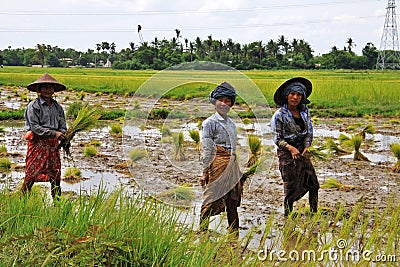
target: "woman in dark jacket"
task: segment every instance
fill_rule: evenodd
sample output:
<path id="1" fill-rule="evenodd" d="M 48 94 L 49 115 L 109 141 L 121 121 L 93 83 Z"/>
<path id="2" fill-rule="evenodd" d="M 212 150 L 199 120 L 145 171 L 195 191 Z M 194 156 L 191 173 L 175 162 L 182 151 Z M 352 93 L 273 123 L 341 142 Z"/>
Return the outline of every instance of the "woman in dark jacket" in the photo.
<path id="1" fill-rule="evenodd" d="M 317 212 L 319 183 L 312 163 L 307 155 L 307 149 L 311 146 L 313 138 L 313 128 L 309 108 L 305 105 L 309 103 L 308 98 L 312 91 L 312 85 L 310 81 L 301 77 L 297 77 L 289 80 L 282 84 L 277 90 L 274 95 L 274 101 L 281 108 L 276 111 L 271 120 L 271 126 L 275 144 L 278 146 L 277 151 L 279 162 L 279 168 L 283 180 L 284 188 L 284 208 L 285 216 L 287 216 L 293 211 L 293 203 L 301 198 L 308 192 L 310 208 L 311 212 Z"/>

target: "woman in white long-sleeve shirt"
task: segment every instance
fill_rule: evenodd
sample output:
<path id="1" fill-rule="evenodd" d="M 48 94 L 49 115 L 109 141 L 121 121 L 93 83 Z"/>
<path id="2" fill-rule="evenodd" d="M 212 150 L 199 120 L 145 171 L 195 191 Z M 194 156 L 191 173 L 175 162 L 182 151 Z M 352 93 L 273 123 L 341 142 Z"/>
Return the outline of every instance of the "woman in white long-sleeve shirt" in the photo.
<path id="1" fill-rule="evenodd" d="M 216 113 L 205 120 L 202 124 L 202 136 L 201 140 L 203 147 L 202 159 L 203 163 L 203 175 L 200 181 L 201 185 L 206 186 L 204 194 L 204 200 L 201 208 L 200 223 L 200 227 L 203 231 L 208 229 L 210 216 L 217 215 L 226 210 L 227 214 L 230 232 L 231 231 L 237 234 L 239 229 L 239 219 L 237 209 L 240 205 L 242 190 L 240 181 L 241 173 L 236 158 L 236 147 L 237 137 L 235 124 L 227 115 L 234 103 L 236 98 L 236 93 L 234 88 L 227 82 L 223 82 L 211 92 L 209 98 L 211 103 L 215 105 Z"/>

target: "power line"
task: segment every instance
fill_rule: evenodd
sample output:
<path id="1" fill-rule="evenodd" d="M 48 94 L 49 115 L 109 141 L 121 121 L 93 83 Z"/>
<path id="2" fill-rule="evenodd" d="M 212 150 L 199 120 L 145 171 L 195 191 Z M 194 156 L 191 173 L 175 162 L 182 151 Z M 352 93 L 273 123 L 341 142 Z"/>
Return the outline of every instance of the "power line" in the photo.
<path id="1" fill-rule="evenodd" d="M 32 11 L 24 11 L 0 10 L 0 15 L 30 16 L 129 16 L 136 15 L 134 16 L 143 15 L 177 15 L 181 14 L 184 15 L 194 13 L 214 13 L 251 12 L 278 9 L 296 8 L 322 6 L 328 6 L 342 4 L 349 4 L 349 1 L 333 1 L 331 2 L 314 3 L 306 4 L 299 4 L 279 5 L 264 7 L 243 8 L 231 9 L 224 9 L 202 10 L 190 10 L 168 11 L 147 11 L 125 12 L 119 12 L 115 13 L 111 12 L 103 13 L 94 13 L 66 12 L 54 12 Z M 357 1 L 353 1 L 350 3 L 360 2 L 365 3 L 365 0 L 361 0 Z"/>
<path id="2" fill-rule="evenodd" d="M 249 28 L 270 27 L 281 26 L 290 26 L 302 24 L 303 25 L 312 24 L 329 23 L 333 21 L 330 19 L 324 19 L 322 20 L 312 20 L 297 22 L 279 22 L 267 24 L 252 24 L 242 25 L 244 24 L 237 25 L 215 26 L 199 27 L 195 27 L 181 28 L 182 31 L 190 31 L 213 30 L 230 29 L 234 28 L 238 29 Z M 0 28 L 0 32 L 136 32 L 137 30 L 133 28 L 131 29 L 84 29 L 80 28 L 64 29 L 27 29 L 19 29 L 15 28 L 9 29 Z M 146 28 L 146 32 L 167 32 L 171 31 L 171 28 L 166 29 L 164 28 Z M 384 16 L 362 16 L 360 17 L 354 17 L 354 19 L 382 18 Z"/>

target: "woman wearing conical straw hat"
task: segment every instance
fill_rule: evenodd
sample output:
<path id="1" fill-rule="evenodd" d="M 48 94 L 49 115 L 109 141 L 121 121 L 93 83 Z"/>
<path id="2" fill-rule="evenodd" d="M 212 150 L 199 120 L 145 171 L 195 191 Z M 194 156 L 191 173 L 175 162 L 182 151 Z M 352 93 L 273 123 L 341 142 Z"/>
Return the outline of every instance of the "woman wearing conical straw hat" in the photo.
<path id="1" fill-rule="evenodd" d="M 286 217 L 293 211 L 293 203 L 301 198 L 308 192 L 310 208 L 311 212 L 317 212 L 319 183 L 313 165 L 306 152 L 311 145 L 313 138 L 313 129 L 309 108 L 305 105 L 309 103 L 308 97 L 312 91 L 312 84 L 309 80 L 302 77 L 298 77 L 287 80 L 276 91 L 274 95 L 274 101 L 280 108 L 276 111 L 271 120 L 271 125 L 274 141 L 278 147 L 277 152 L 279 160 L 279 166 L 284 186 L 284 212 Z"/>
<path id="2" fill-rule="evenodd" d="M 39 93 L 39 95 L 36 99 L 32 100 L 28 105 L 24 115 L 26 122 L 27 133 L 25 137 L 28 147 L 26 157 L 25 175 L 23 184 L 21 190 L 23 193 L 30 192 L 34 182 L 51 182 L 51 194 L 54 200 L 60 197 L 61 193 L 60 183 L 61 179 L 61 167 L 60 152 L 57 148 L 59 141 L 65 138 L 64 134 L 67 130 L 65 115 L 64 111 L 60 104 L 53 98 L 53 93 L 65 90 L 67 88 L 51 76 L 45 72 L 39 79 L 27 86 L 28 90 Z"/>

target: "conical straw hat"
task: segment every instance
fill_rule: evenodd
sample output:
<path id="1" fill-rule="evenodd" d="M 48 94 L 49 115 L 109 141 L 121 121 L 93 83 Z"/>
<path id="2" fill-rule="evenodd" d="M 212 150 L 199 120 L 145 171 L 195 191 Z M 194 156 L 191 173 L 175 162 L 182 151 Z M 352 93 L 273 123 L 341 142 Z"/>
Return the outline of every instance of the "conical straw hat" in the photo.
<path id="1" fill-rule="evenodd" d="M 28 85 L 27 88 L 29 90 L 34 92 L 38 92 L 38 88 L 39 84 L 54 84 L 55 88 L 55 92 L 57 92 L 62 91 L 66 89 L 66 86 L 62 84 L 55 79 L 47 73 L 44 74 L 34 82 Z"/>

